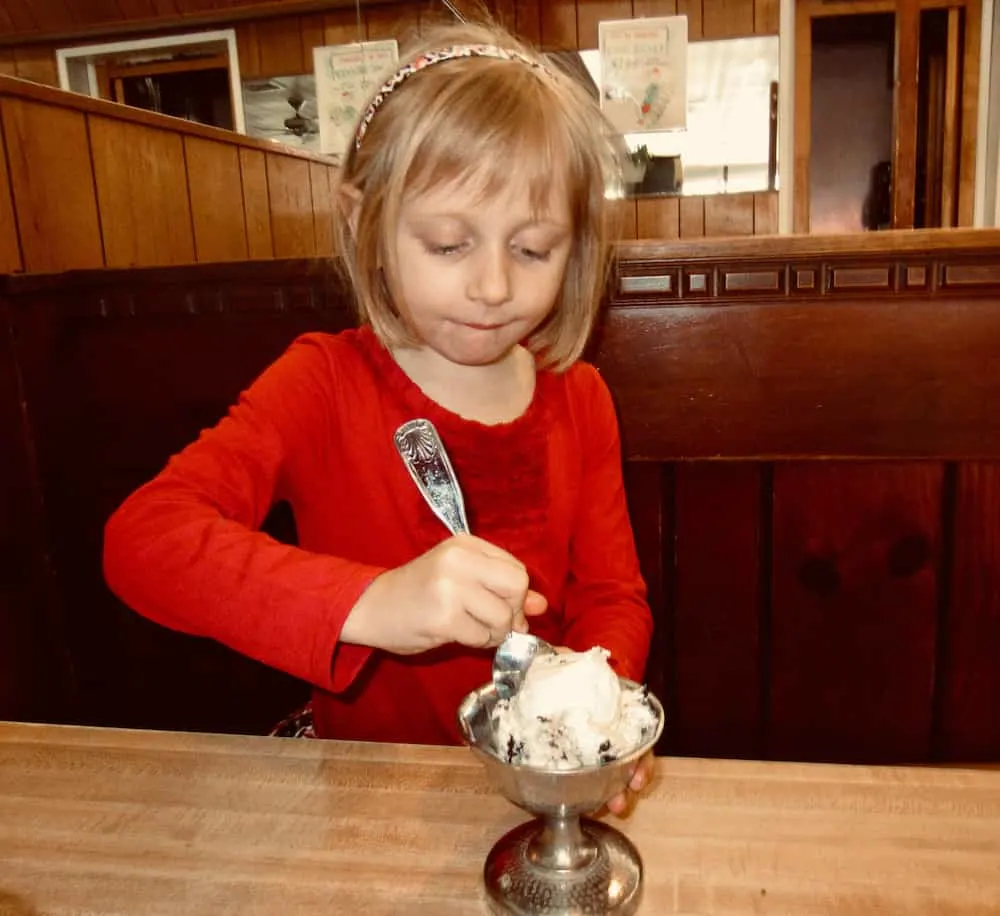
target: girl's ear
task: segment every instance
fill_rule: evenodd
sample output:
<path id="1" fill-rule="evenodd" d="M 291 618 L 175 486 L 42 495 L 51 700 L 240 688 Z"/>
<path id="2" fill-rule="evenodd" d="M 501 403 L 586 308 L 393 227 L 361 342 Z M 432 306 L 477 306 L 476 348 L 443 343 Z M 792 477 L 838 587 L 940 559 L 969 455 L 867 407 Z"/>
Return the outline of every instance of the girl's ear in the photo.
<path id="1" fill-rule="evenodd" d="M 357 225 L 362 197 L 362 193 L 351 184 L 345 183 L 339 186 L 337 193 L 337 204 L 340 208 L 349 225 L 352 237 L 356 237 Z"/>

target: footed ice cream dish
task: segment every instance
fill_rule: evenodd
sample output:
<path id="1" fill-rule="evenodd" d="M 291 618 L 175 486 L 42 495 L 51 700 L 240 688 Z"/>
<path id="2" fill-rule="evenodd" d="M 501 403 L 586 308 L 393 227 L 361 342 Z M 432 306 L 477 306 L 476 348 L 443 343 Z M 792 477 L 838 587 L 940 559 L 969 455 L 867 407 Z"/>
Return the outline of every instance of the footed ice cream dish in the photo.
<path id="1" fill-rule="evenodd" d="M 645 687 L 615 675 L 602 648 L 585 652 L 535 656 L 517 693 L 501 699 L 493 682 L 473 691 L 459 704 L 458 721 L 464 738 L 483 763 L 500 794 L 537 817 L 504 835 L 489 852 L 484 869 L 484 881 L 491 911 L 500 914 L 632 914 L 637 909 L 641 893 L 642 865 L 638 851 L 620 831 L 590 817 L 613 796 L 626 788 L 637 761 L 655 746 L 664 726 L 662 705 Z"/>

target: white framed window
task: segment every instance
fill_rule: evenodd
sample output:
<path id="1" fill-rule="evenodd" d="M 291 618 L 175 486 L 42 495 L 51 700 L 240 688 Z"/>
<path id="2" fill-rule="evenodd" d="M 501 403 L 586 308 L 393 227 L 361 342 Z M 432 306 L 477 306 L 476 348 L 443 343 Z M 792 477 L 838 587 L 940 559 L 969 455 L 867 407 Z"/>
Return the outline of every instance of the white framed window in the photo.
<path id="1" fill-rule="evenodd" d="M 246 133 L 245 117 L 235 29 L 220 30 L 113 42 L 56 49 L 56 59 L 60 88 L 94 97 L 101 97 L 97 67 L 103 63 L 136 63 L 168 60 L 200 52 L 226 56 L 232 111 L 233 129 L 239 133 Z"/>

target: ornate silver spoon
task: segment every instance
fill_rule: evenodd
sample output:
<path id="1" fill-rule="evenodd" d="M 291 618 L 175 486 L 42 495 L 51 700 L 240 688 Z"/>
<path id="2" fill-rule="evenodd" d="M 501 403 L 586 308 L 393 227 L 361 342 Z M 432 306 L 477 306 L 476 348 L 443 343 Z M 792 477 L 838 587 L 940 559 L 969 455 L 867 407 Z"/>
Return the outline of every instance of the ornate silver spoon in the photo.
<path id="1" fill-rule="evenodd" d="M 433 423 L 422 417 L 402 424 L 394 433 L 394 443 L 403 462 L 422 495 L 432 510 L 453 535 L 470 533 L 462 493 L 450 460 Z M 511 631 L 498 648 L 493 661 L 492 677 L 499 696 L 508 697 L 517 692 L 528 668 L 536 654 L 551 654 L 555 652 L 551 645 L 535 636 Z"/>
<path id="2" fill-rule="evenodd" d="M 395 446 L 412 478 L 431 509 L 453 535 L 470 533 L 462 494 L 453 468 L 435 427 L 428 419 L 418 418 L 405 423 L 398 428 L 394 435 Z"/>

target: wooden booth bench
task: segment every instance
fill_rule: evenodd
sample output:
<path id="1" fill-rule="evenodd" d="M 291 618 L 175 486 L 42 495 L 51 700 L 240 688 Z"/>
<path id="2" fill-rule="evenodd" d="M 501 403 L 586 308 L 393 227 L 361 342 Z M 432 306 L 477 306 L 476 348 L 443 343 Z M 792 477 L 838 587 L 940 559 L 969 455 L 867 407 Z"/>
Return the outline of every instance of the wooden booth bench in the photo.
<path id="1" fill-rule="evenodd" d="M 985 230 L 627 244 L 623 248 L 592 354 L 614 393 L 621 420 L 632 517 L 657 626 L 648 676 L 670 713 L 661 750 L 674 754 L 884 762 L 997 760 L 1000 745 L 1000 233 Z M 216 421 L 245 385 L 301 331 L 340 329 L 354 322 L 343 288 L 328 260 L 277 261 L 8 277 L 2 283 L 0 373 L 0 717 L 178 729 L 261 732 L 307 694 L 304 686 L 211 643 L 164 630 L 124 608 L 103 585 L 99 560 L 103 523 L 113 508 L 204 427 Z M 295 526 L 279 505 L 268 523 L 273 534 L 291 538 Z"/>

